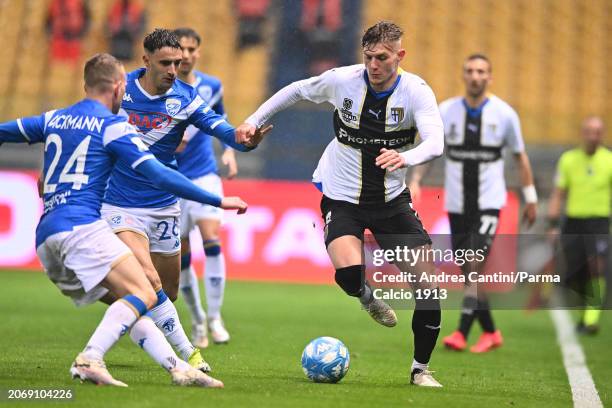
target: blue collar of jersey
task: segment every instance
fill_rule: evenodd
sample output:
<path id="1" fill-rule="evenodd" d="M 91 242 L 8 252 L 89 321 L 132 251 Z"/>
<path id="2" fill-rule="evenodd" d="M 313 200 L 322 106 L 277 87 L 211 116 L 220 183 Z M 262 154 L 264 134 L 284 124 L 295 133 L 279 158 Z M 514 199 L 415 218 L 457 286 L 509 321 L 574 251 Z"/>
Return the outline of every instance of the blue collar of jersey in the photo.
<path id="1" fill-rule="evenodd" d="M 463 98 L 462 101 L 463 104 L 466 109 L 468 115 L 473 118 L 478 116 L 481 115 L 483 109 L 485 105 L 489 102 L 489 98 L 486 98 L 478 107 L 474 108 L 470 107 L 467 102 L 465 98 Z"/>
<path id="2" fill-rule="evenodd" d="M 94 109 L 93 112 L 96 112 L 96 109 L 102 109 L 102 112 L 107 113 L 112 113 L 110 109 L 99 101 L 91 98 L 85 98 L 81 100 L 81 103 L 85 103 L 93 106 Z"/>
<path id="3" fill-rule="evenodd" d="M 367 70 L 364 70 L 364 75 L 363 73 L 364 80 L 369 90 L 375 98 L 379 100 L 388 96 L 393 92 L 399 83 L 399 82 L 401 78 L 401 74 L 398 74 L 396 80 L 392 86 L 387 90 L 380 92 L 375 91 L 372 87 L 369 81 L 369 76 L 368 78 Z"/>

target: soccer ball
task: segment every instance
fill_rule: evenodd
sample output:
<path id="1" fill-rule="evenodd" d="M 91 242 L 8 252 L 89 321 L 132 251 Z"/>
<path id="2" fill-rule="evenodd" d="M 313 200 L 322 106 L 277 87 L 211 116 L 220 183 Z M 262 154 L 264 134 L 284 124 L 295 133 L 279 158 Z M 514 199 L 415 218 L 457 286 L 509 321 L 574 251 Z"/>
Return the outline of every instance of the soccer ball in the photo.
<path id="1" fill-rule="evenodd" d="M 338 339 L 331 337 L 320 337 L 311 341 L 306 347 L 303 352 L 301 361 L 303 370 L 307 377 L 314 382 L 335 383 L 341 380 L 346 374 L 349 368 L 350 357 L 347 347 Z"/>

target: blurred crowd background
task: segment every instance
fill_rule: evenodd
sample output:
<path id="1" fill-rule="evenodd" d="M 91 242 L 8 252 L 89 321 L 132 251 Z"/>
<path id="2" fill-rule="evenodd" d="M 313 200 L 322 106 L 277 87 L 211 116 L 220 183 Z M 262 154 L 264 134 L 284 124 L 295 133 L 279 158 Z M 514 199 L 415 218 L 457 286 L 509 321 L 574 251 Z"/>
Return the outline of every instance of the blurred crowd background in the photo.
<path id="1" fill-rule="evenodd" d="M 579 128 L 582 118 L 588 115 L 601 115 L 609 127 L 612 119 L 612 41 L 612 2 L 605 0 L 185 0 L 174 2 L 155 0 L 0 0 L 0 55 L 6 69 L 0 77 L 0 120 L 6 120 L 69 104 L 82 97 L 82 66 L 85 59 L 97 52 L 110 52 L 123 60 L 128 70 L 141 66 L 142 37 L 155 27 L 173 28 L 188 26 L 198 31 L 203 39 L 199 69 L 220 78 L 223 82 L 225 104 L 231 123 L 238 125 L 269 96 L 290 82 L 320 73 L 331 67 L 361 62 L 360 38 L 364 29 L 378 20 L 387 19 L 398 23 L 405 31 L 403 43 L 407 53 L 402 67 L 424 78 L 433 88 L 439 101 L 463 92 L 461 68 L 464 57 L 475 52 L 486 53 L 492 61 L 494 82 L 491 91 L 507 101 L 518 111 L 535 172 L 537 185 L 544 194 L 550 189 L 557 158 L 566 147 L 580 143 Z M 240 177 L 308 180 L 321 152 L 332 137 L 330 106 L 299 104 L 274 118 L 275 128 L 269 139 L 253 154 L 239 156 Z M 20 145 L 0 148 L 0 167 L 38 168 L 41 159 L 40 146 L 24 150 Z M 441 166 L 437 165 L 428 181 L 441 185 Z M 511 186 L 516 185 L 513 171 L 508 173 Z"/>

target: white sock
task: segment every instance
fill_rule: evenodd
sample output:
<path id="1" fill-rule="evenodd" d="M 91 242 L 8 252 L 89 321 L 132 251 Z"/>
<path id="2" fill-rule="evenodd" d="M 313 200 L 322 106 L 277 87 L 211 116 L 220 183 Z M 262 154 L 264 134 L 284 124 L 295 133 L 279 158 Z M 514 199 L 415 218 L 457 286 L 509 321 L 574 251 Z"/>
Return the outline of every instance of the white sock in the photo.
<path id="1" fill-rule="evenodd" d="M 189 369 L 189 364 L 178 357 L 168 342 L 163 334 L 148 316 L 143 316 L 135 322 L 130 331 L 130 337 L 134 343 L 144 350 L 148 354 L 161 366 L 168 371 L 176 367 L 183 371 Z"/>
<path id="2" fill-rule="evenodd" d="M 423 371 L 428 369 L 428 363 L 422 364 L 424 363 L 419 363 L 419 362 L 413 359 L 413 361 L 411 371 L 415 370 L 413 369 L 418 369 Z"/>
<path id="3" fill-rule="evenodd" d="M 195 349 L 188 339 L 180 322 L 176 308 L 170 300 L 166 299 L 163 303 L 150 310 L 148 314 L 153 320 L 158 328 L 162 331 L 170 344 L 175 347 L 184 360 L 188 360 L 189 357 Z"/>
<path id="4" fill-rule="evenodd" d="M 207 310 L 210 319 L 215 319 L 220 318 L 221 315 L 220 310 L 223 302 L 226 276 L 225 258 L 222 252 L 218 255 L 214 256 L 206 256 L 205 267 L 205 275 L 204 279 L 205 285 L 207 304 Z"/>
<path id="5" fill-rule="evenodd" d="M 85 355 L 89 358 L 102 360 L 105 354 L 134 323 L 138 317 L 136 312 L 123 300 L 118 300 L 109 306 L 100 322 L 83 351 Z"/>
<path id="6" fill-rule="evenodd" d="M 195 324 L 204 324 L 206 319 L 206 315 L 202 307 L 200 294 L 199 281 L 196 275 L 195 271 L 191 265 L 189 265 L 180 271 L 180 280 L 179 284 L 183 298 L 189 309 L 191 314 L 192 320 Z"/>

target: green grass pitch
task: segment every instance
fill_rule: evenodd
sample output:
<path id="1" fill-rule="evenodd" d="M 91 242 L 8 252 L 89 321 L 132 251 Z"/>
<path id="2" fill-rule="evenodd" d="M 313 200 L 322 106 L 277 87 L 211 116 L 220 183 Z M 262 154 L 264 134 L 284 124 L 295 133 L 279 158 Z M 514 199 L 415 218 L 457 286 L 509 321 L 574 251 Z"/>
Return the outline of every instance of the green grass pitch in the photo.
<path id="1" fill-rule="evenodd" d="M 391 330 L 378 325 L 354 301 L 335 287 L 265 283 L 228 282 L 223 313 L 233 338 L 229 345 L 211 346 L 203 353 L 213 368 L 213 375 L 225 381 L 225 390 L 171 387 L 169 376 L 127 338 L 123 338 L 106 356 L 107 366 L 115 377 L 129 384 L 129 388 L 121 389 L 81 384 L 70 379 L 68 369 L 74 357 L 83 347 L 104 312 L 104 306 L 100 304 L 78 309 L 53 286 L 42 273 L 0 272 L 2 332 L 0 339 L 0 389 L 21 388 L 73 388 L 74 401 L 51 404 L 72 407 L 200 407 L 254 406 L 327 407 L 409 406 L 496 407 L 571 407 L 572 397 L 551 319 L 545 310 L 528 315 L 520 311 L 498 311 L 494 315 L 507 343 L 496 351 L 483 355 L 447 351 L 438 345 L 430 366 L 444 389 L 422 389 L 409 385 L 409 369 L 412 359 L 411 311 L 398 311 L 399 325 Z M 347 376 L 338 384 L 315 384 L 307 380 L 301 370 L 300 359 L 302 350 L 311 339 L 324 335 L 337 337 L 347 345 L 351 354 L 351 365 Z M 604 315 L 602 333 L 597 337 L 581 339 L 598 390 L 605 406 L 612 404 L 612 351 L 612 315 L 608 312 Z M 448 334 L 456 325 L 459 311 L 448 311 L 443 314 L 442 336 Z M 187 311 L 180 299 L 176 304 L 189 333 L 190 327 Z M 42 406 L 40 402 L 20 403 L 14 406 Z M 470 341 L 474 341 L 478 334 L 475 330 Z"/>

